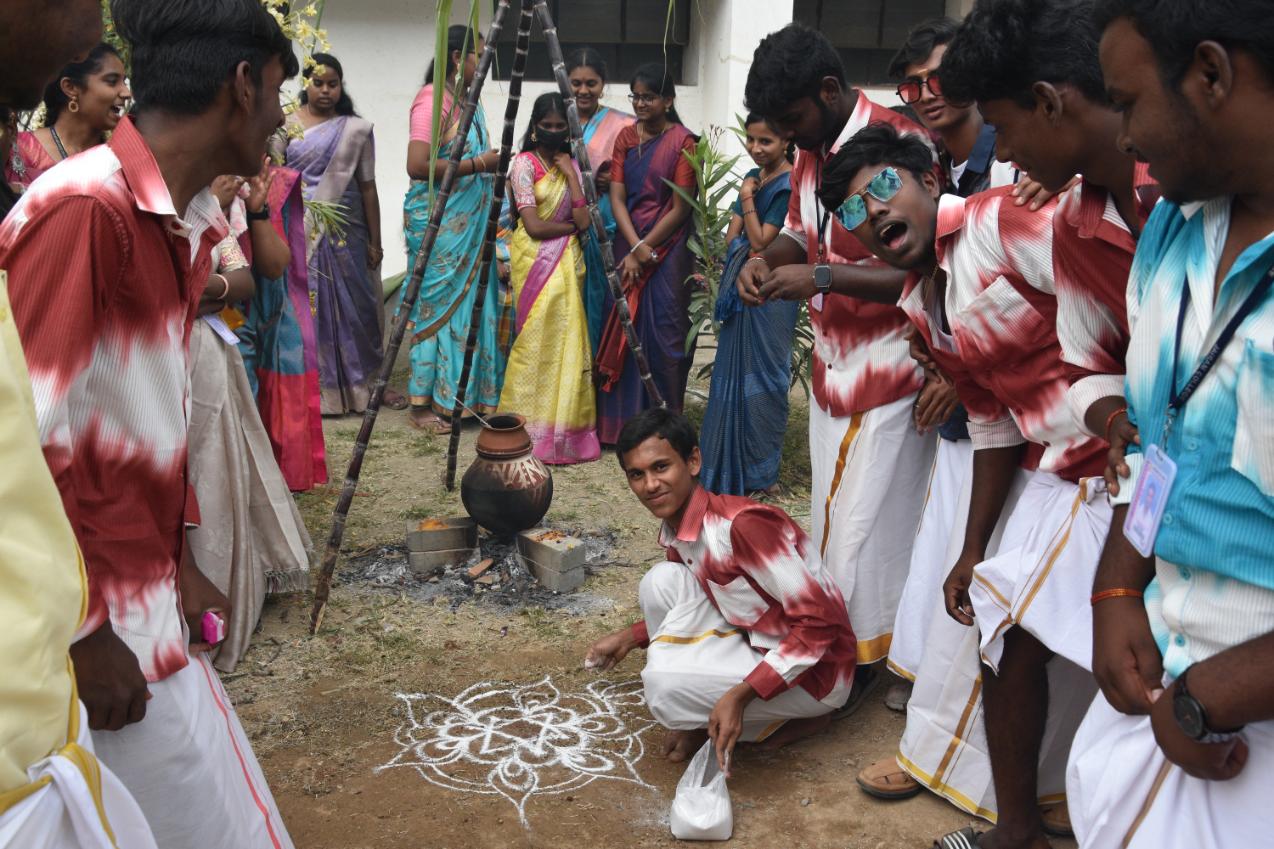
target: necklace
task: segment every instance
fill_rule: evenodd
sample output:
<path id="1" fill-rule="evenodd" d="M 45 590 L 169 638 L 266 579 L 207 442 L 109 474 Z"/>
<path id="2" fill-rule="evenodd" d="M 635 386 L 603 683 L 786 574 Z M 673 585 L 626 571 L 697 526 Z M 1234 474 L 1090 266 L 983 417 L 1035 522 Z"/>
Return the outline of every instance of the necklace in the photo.
<path id="1" fill-rule="evenodd" d="M 538 150 L 533 150 L 532 152 L 546 172 L 551 171 L 555 166 L 548 163 L 540 154 Z"/>
<path id="2" fill-rule="evenodd" d="M 54 125 L 49 127 L 52 139 L 58 151 L 63 159 L 67 159 L 69 155 Z"/>
<path id="3" fill-rule="evenodd" d="M 643 147 L 644 143 L 652 141 L 661 136 L 668 128 L 669 124 L 666 124 L 659 132 L 655 133 L 648 138 L 643 138 L 645 129 L 640 122 L 636 125 L 638 137 L 637 151 L 640 158 L 643 154 Z"/>

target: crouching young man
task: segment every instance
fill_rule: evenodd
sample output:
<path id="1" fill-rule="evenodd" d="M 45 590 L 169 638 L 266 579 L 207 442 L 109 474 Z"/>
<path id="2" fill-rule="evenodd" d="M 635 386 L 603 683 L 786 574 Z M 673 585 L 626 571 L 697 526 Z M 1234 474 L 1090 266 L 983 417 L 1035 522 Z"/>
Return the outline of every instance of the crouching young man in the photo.
<path id="1" fill-rule="evenodd" d="M 856 642 L 839 588 L 824 569 L 815 545 L 790 517 L 780 509 L 741 497 L 712 495 L 697 484 L 701 461 L 695 430 L 685 417 L 663 409 L 649 409 L 625 423 L 615 451 L 633 492 L 652 514 L 663 521 L 659 537 L 669 559 L 653 566 L 640 583 L 639 596 L 644 620 L 598 640 L 588 652 L 586 667 L 609 670 L 635 648 L 647 648 L 647 662 L 642 674 L 647 704 L 657 720 L 670 731 L 664 753 L 673 761 L 685 760 L 710 736 L 724 772 L 735 742 L 764 742 L 775 748 L 823 729 L 848 698 L 855 671 Z"/>

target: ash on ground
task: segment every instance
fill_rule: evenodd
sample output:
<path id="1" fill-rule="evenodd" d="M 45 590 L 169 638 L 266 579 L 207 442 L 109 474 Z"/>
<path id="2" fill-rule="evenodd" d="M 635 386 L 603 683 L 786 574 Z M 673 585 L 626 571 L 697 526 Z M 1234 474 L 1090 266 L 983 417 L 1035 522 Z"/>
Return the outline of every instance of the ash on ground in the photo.
<path id="1" fill-rule="evenodd" d="M 612 609 L 615 602 L 604 596 L 581 592 L 559 594 L 542 587 L 521 563 L 514 538 L 499 538 L 480 530 L 478 550 L 466 561 L 427 577 L 410 569 L 406 546 L 401 544 L 384 545 L 351 556 L 341 574 L 341 584 L 394 592 L 428 602 L 447 597 L 453 611 L 466 601 L 508 608 L 534 606 L 581 615 Z M 617 531 L 587 532 L 573 527 L 545 525 L 541 529 L 562 531 L 581 540 L 584 544 L 586 571 L 591 575 L 606 566 L 615 564 L 613 554 L 618 536 Z M 489 558 L 491 566 L 475 577 L 470 570 Z"/>

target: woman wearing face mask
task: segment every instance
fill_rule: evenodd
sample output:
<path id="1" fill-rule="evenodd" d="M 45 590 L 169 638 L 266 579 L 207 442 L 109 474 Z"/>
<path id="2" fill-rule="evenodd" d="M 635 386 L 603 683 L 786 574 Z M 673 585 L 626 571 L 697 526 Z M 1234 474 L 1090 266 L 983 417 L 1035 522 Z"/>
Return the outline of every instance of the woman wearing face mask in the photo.
<path id="1" fill-rule="evenodd" d="M 44 99 L 46 113 L 43 128 L 18 134 L 16 155 L 10 161 L 9 182 L 23 188 L 27 187 L 42 173 L 68 157 L 105 142 L 107 133 L 113 130 L 126 112 L 131 96 L 124 65 L 113 46 L 103 43 L 92 49 L 84 60 L 67 65 L 46 89 Z"/>
<path id="2" fill-rule="evenodd" d="M 675 109 L 675 85 L 665 66 L 647 63 L 636 71 L 629 87 L 638 122 L 617 134 L 612 158 L 610 196 L 617 226 L 614 250 L 630 312 L 655 383 L 669 408 L 680 413 L 693 353 L 686 350 L 693 261 L 687 242 L 691 209 L 682 196 L 671 189 L 670 182 L 690 193 L 697 191 L 693 167 L 682 153 L 694 151 L 697 138 L 682 125 Z M 603 444 L 614 444 L 624 423 L 637 413 L 652 406 L 624 336 L 611 298 L 607 297 L 607 320 L 598 351 L 599 398 L 599 435 Z"/>
<path id="3" fill-rule="evenodd" d="M 617 228 L 609 197 L 611 161 L 615 139 L 621 130 L 632 125 L 636 119 L 630 114 L 601 104 L 607 77 L 607 66 L 599 53 L 591 47 L 583 47 L 571 54 L 567 61 L 567 70 L 598 194 L 598 205 L 608 237 L 613 240 Z M 596 240 L 588 239 L 585 243 L 586 278 L 584 292 L 590 342 L 595 354 L 604 322 L 608 285 L 600 249 Z"/>
<path id="4" fill-rule="evenodd" d="M 477 295 L 481 253 L 499 154 L 490 147 L 484 111 L 478 104 L 439 233 L 411 317 L 410 421 L 414 427 L 441 434 L 450 432 L 449 422 L 461 373 L 473 307 Z M 459 25 L 448 28 L 448 60 L 438 79 L 431 63 L 422 89 L 412 105 L 407 170 L 412 180 L 404 207 L 409 271 L 413 268 L 431 216 L 430 173 L 436 190 L 447 168 L 452 145 L 456 140 L 465 95 L 476 71 L 477 52 L 482 46 L 469 28 Z M 496 266 L 492 262 L 481 314 L 481 323 L 465 398 L 466 407 L 483 415 L 496 409 L 506 367 L 499 337 L 503 312 Z M 441 122 L 433 127 L 435 84 L 441 87 Z M 431 166 L 431 149 L 437 144 L 436 158 Z"/>
<path id="5" fill-rule="evenodd" d="M 760 116 L 749 115 L 745 126 L 747 150 L 757 166 L 745 176 L 727 234 L 729 246 L 714 316 L 721 327 L 707 408 L 701 430 L 703 465 L 700 479 L 704 487 L 713 493 L 740 495 L 771 493 L 777 486 L 780 456 L 787 423 L 793 334 L 799 310 L 799 302 L 774 300 L 756 308 L 743 305 L 734 282 L 747 259 L 766 248 L 783 228 L 791 192 L 789 151 L 777 132 Z"/>
<path id="6" fill-rule="evenodd" d="M 581 240 L 591 224 L 578 169 L 570 154 L 566 105 L 559 93 L 544 93 L 535 101 L 522 152 L 513 161 L 508 178 L 519 222 L 509 242 L 517 335 L 511 351 L 499 408 L 525 415 L 537 458 L 551 464 L 568 464 L 598 459 L 600 448 L 595 430 L 595 404 L 590 377 L 592 362 L 582 295 L 584 268 Z"/>
<path id="7" fill-rule="evenodd" d="M 375 147 L 372 124 L 358 116 L 344 84 L 343 67 L 331 54 L 316 53 L 313 64 L 305 69 L 305 85 L 294 119 L 305 133 L 287 144 L 286 164 L 302 174 L 304 198 L 343 205 L 348 219 L 340 236 L 324 232 L 312 234 L 308 252 L 311 283 L 317 295 L 315 314 L 323 415 L 364 412 L 370 395 L 371 384 L 382 366 L 382 290 L 379 271 L 382 256 L 379 201 L 375 179 Z M 407 404 L 400 394 L 386 390 L 385 405 L 400 410 Z"/>

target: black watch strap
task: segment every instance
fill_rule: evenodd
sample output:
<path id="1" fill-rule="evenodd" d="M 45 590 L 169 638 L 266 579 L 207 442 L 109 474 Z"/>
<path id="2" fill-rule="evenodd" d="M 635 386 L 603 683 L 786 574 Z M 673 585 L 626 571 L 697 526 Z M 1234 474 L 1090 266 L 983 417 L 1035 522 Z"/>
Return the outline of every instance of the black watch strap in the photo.
<path id="1" fill-rule="evenodd" d="M 1174 715 L 1180 728 L 1186 735 L 1199 742 L 1207 744 L 1225 742 L 1235 737 L 1243 728 L 1227 731 L 1219 731 L 1212 728 L 1209 722 L 1205 708 L 1189 691 L 1187 681 L 1188 668 L 1175 680 L 1174 693 Z"/>
<path id="2" fill-rule="evenodd" d="M 246 209 L 246 217 L 248 221 L 268 221 L 270 218 L 270 210 L 268 204 L 265 204 L 257 213 Z"/>

